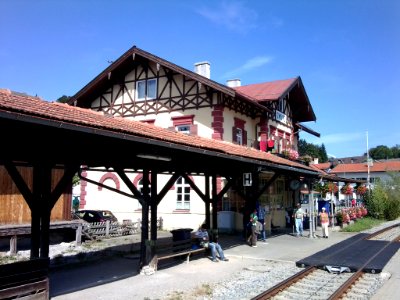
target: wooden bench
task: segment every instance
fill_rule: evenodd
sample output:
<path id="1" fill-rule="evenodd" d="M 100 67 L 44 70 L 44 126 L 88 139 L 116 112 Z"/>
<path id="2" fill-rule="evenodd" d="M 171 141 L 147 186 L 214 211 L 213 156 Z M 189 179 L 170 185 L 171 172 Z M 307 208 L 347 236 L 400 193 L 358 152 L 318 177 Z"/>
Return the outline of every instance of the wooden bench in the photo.
<path id="1" fill-rule="evenodd" d="M 179 257 L 186 256 L 186 263 L 189 263 L 190 257 L 193 254 L 204 253 L 205 255 L 207 249 L 202 247 L 201 248 L 193 249 L 192 246 L 196 244 L 196 240 L 190 239 L 184 239 L 186 240 L 177 241 L 159 242 L 156 246 L 156 254 L 149 265 L 153 267 L 155 271 L 157 270 L 159 261 Z"/>
<path id="2" fill-rule="evenodd" d="M 49 258 L 43 259 L 34 259 L 27 261 L 18 262 L 4 265 L 0 265 L 0 299 L 15 299 L 15 298 L 27 300 L 49 299 L 49 282 L 48 278 Z"/>

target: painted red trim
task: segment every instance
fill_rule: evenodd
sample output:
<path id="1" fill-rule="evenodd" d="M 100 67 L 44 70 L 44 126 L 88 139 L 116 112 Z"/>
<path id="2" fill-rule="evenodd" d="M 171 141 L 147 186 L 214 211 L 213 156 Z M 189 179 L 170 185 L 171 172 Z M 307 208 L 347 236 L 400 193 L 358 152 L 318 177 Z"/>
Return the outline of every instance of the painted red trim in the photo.
<path id="1" fill-rule="evenodd" d="M 224 130 L 223 126 L 224 120 L 223 113 L 225 108 L 221 105 L 217 105 L 213 107 L 213 111 L 211 111 L 211 115 L 212 119 L 211 126 L 213 130 L 212 137 L 212 139 L 221 140 L 223 140 L 223 136 Z"/>
<path id="2" fill-rule="evenodd" d="M 244 130 L 244 128 L 246 121 L 238 118 L 236 117 L 234 117 L 234 126 L 236 127 Z"/>
<path id="3" fill-rule="evenodd" d="M 186 115 L 188 116 L 183 116 L 171 117 L 171 119 L 173 122 L 173 126 L 188 125 L 193 125 L 195 115 Z"/>
<path id="4" fill-rule="evenodd" d="M 146 123 L 149 124 L 154 125 L 156 120 L 154 119 L 151 119 L 147 120 L 141 120 L 142 123 Z"/>
<path id="5" fill-rule="evenodd" d="M 117 190 L 120 190 L 120 183 L 118 178 L 114 173 L 108 172 L 101 177 L 99 183 L 104 184 L 105 181 L 109 179 L 112 180 L 115 184 Z M 102 189 L 102 187 L 100 186 L 98 186 L 98 190 L 101 191 Z"/>
<path id="6" fill-rule="evenodd" d="M 85 208 L 86 202 L 86 197 L 87 193 L 86 189 L 87 185 L 87 181 L 81 180 L 80 183 L 81 187 L 80 185 L 81 192 L 80 195 L 80 199 L 79 208 L 81 209 Z M 82 171 L 81 176 L 85 178 L 87 177 L 87 171 Z"/>
<path id="7" fill-rule="evenodd" d="M 188 209 L 175 209 L 177 210 L 173 210 L 172 213 L 181 214 L 186 214 L 190 213 L 190 210 Z"/>

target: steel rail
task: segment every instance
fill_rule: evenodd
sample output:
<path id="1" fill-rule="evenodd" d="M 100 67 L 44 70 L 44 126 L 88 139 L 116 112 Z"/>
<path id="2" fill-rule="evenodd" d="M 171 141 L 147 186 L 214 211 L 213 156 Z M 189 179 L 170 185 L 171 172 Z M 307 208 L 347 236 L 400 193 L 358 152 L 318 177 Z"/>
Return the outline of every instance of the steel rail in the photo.
<path id="1" fill-rule="evenodd" d="M 317 268 L 313 266 L 310 266 L 288 278 L 278 284 L 274 286 L 262 293 L 251 299 L 254 300 L 262 300 L 269 299 L 293 284 L 316 270 Z"/>
<path id="2" fill-rule="evenodd" d="M 368 264 L 369 263 L 382 252 L 390 245 L 393 243 L 397 243 L 400 237 L 400 236 L 385 245 L 378 251 L 357 271 L 332 294 L 328 299 L 329 300 L 334 300 L 341 299 L 344 295 L 350 288 L 364 273 L 364 269 Z M 399 224 L 397 224 L 385 228 L 376 232 L 376 233 L 371 234 L 371 236 L 375 236 L 391 229 L 395 227 L 399 226 Z"/>
<path id="3" fill-rule="evenodd" d="M 377 231 L 373 233 L 372 233 L 363 239 L 367 240 L 372 238 L 387 231 L 396 227 L 399 227 L 400 225 L 400 224 L 396 224 L 392 225 Z"/>
<path id="4" fill-rule="evenodd" d="M 273 297 L 293 284 L 299 280 L 303 278 L 317 269 L 315 266 L 309 266 L 300 272 L 288 278 L 251 299 L 254 300 L 262 300 L 269 299 Z M 363 270 L 366 265 L 379 254 L 391 243 L 400 241 L 400 236 L 389 243 L 380 250 L 372 257 L 356 272 L 337 290 L 330 296 L 329 300 L 340 299 L 349 288 L 364 274 Z M 395 224 L 370 234 L 362 239 L 367 240 L 372 238 L 384 232 L 394 228 L 400 226 L 400 224 Z M 358 241 L 355 241 L 348 246 L 350 246 Z"/>

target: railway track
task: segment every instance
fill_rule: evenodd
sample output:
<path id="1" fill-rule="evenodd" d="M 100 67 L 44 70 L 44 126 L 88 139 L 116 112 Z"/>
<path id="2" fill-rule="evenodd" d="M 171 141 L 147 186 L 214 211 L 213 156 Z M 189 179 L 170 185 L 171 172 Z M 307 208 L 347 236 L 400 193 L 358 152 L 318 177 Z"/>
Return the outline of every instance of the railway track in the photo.
<path id="1" fill-rule="evenodd" d="M 319 269 L 313 266 L 306 267 L 300 272 L 290 277 L 253 298 L 253 300 L 275 299 L 279 300 L 284 299 L 327 299 L 331 300 L 336 299 L 367 299 L 374 293 L 374 285 L 376 285 L 378 275 L 372 270 L 371 274 L 363 271 L 367 264 L 381 254 L 390 244 L 399 242 L 400 236 L 400 225 L 396 224 L 368 235 L 363 239 L 370 240 L 388 241 L 390 243 L 385 243 L 375 254 L 368 258 L 366 262 L 355 273 L 350 273 L 348 268 L 332 268 L 329 273 L 325 269 Z"/>

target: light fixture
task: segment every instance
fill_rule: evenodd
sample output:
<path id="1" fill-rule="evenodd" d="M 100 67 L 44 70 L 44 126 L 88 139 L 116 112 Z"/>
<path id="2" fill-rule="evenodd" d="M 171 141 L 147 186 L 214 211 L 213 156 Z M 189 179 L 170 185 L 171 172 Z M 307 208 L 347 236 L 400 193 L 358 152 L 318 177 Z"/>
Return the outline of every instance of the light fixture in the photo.
<path id="1" fill-rule="evenodd" d="M 170 161 L 173 160 L 169 157 L 165 157 L 156 155 L 144 154 L 137 154 L 136 156 L 139 158 L 149 159 L 163 161 Z"/>

